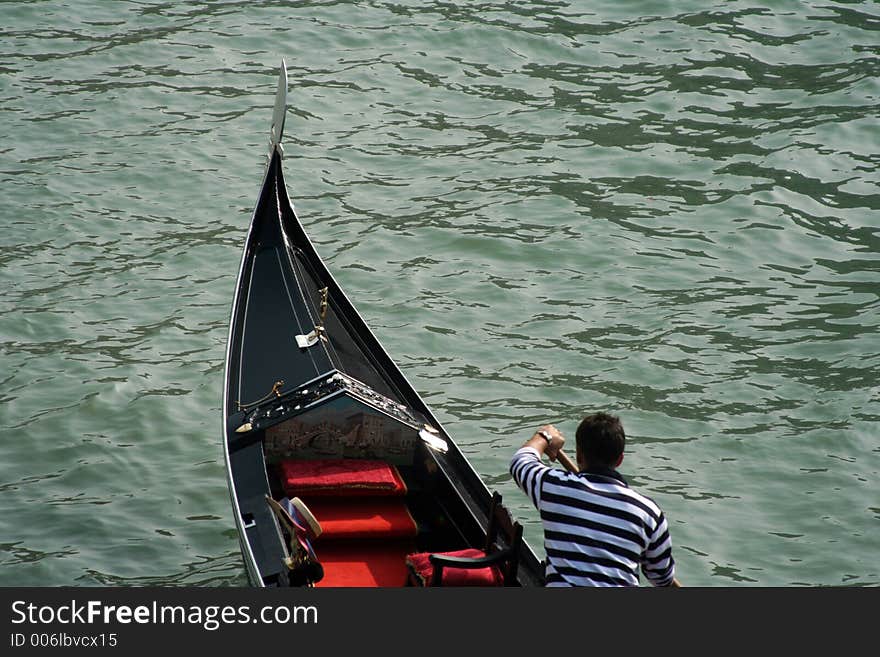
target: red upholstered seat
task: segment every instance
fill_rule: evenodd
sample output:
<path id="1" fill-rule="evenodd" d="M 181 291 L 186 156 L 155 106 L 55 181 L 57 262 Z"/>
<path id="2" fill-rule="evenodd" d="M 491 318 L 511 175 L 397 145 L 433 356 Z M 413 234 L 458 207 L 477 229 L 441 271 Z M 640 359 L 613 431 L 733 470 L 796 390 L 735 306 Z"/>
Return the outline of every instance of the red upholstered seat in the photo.
<path id="1" fill-rule="evenodd" d="M 492 495 L 486 530 L 486 539 L 483 549 L 466 548 L 435 552 L 424 552 L 407 555 L 407 565 L 410 572 L 409 583 L 419 586 L 516 586 L 520 550 L 522 545 L 522 526 L 514 521 L 508 510 L 503 506 L 501 494 L 496 491 Z"/>
<path id="2" fill-rule="evenodd" d="M 404 538 L 414 538 L 417 534 L 417 526 L 403 500 L 397 497 L 386 498 L 382 497 L 344 500 L 337 497 L 326 498 L 317 497 L 305 499 L 309 508 L 321 525 L 323 532 L 320 538 L 321 545 L 330 540 L 385 538 L 383 539 Z"/>
<path id="3" fill-rule="evenodd" d="M 443 569 L 441 582 L 443 587 L 454 586 L 502 586 L 504 581 L 503 574 L 497 565 L 476 569 L 467 569 L 448 566 Z M 434 571 L 434 567 L 429 560 L 429 552 L 409 554 L 406 559 L 406 563 L 413 575 L 417 577 L 421 586 L 431 586 Z M 447 556 L 475 559 L 485 557 L 486 553 L 480 549 L 468 548 L 460 550 L 442 553 Z"/>
<path id="4" fill-rule="evenodd" d="M 324 569 L 324 578 L 315 585 L 321 587 L 402 587 L 406 584 L 408 572 L 404 556 L 413 546 L 410 540 L 390 541 L 330 541 L 321 545 L 318 550 L 320 561 Z"/>
<path id="5" fill-rule="evenodd" d="M 322 459 L 318 460 L 285 460 L 280 463 L 282 485 L 287 495 L 304 497 L 342 495 L 347 497 L 379 495 L 388 496 L 402 496 L 406 494 L 406 487 L 398 471 L 394 466 L 383 461 L 375 460 L 345 459 Z"/>
<path id="6" fill-rule="evenodd" d="M 407 488 L 396 467 L 381 460 L 345 459 L 291 460 L 280 462 L 281 482 L 286 494 L 302 498 L 321 526 L 322 534 L 312 542 L 316 555 L 323 568 L 324 576 L 316 585 L 320 587 L 400 587 L 406 585 L 408 574 L 405 556 L 414 550 L 418 529 L 405 501 Z"/>

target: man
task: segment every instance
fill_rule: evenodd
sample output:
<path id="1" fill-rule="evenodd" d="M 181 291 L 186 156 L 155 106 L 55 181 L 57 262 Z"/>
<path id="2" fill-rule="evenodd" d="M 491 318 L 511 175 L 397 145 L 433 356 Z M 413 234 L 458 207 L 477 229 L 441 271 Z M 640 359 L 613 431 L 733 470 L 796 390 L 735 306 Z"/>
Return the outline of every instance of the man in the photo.
<path id="1" fill-rule="evenodd" d="M 540 512 L 544 533 L 546 554 L 546 585 L 554 587 L 573 586 L 638 586 L 640 570 L 654 586 L 680 586 L 675 577 L 670 537 L 664 514 L 651 499 L 631 489 L 616 469 L 623 460 L 625 434 L 619 417 L 601 412 L 584 417 L 576 432 L 576 467 L 568 461 L 571 472 L 547 466 L 541 460 L 545 454 L 552 460 L 568 458 L 561 451 L 566 439 L 553 425 L 542 426 L 512 457 L 510 471 L 519 487 L 528 495 Z"/>

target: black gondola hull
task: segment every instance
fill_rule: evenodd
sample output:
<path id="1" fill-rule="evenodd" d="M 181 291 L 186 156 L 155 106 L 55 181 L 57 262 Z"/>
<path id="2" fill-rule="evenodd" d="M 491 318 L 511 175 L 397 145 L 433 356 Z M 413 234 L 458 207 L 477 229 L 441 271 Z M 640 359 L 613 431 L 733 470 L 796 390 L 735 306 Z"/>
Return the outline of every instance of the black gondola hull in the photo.
<path id="1" fill-rule="evenodd" d="M 277 493 L 277 483 L 272 480 L 273 459 L 322 457 L 369 458 L 378 454 L 398 464 L 447 518 L 465 543 L 476 546 L 483 542 L 491 495 L 486 485 L 375 337 L 324 264 L 295 213 L 285 188 L 280 148 L 276 142 L 272 150 L 243 251 L 231 316 L 227 353 L 223 408 L 227 477 L 245 565 L 252 586 L 276 585 L 285 551 L 277 523 L 264 498 Z M 520 559 L 520 584 L 541 585 L 542 566 L 526 544 Z M 445 448 L 439 451 L 423 439 L 426 425 Z M 306 347 L 297 342 L 312 333 L 314 343 Z"/>

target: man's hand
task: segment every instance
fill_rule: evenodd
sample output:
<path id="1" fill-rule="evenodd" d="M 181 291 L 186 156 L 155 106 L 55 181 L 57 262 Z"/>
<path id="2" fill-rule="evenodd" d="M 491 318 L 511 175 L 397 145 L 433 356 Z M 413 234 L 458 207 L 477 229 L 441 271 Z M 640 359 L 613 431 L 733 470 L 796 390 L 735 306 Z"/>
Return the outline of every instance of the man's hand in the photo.
<path id="1" fill-rule="evenodd" d="M 565 439 L 561 432 L 552 425 L 544 425 L 538 429 L 530 440 L 525 444 L 536 449 L 541 454 L 545 455 L 552 461 L 556 460 L 560 450 L 562 449 L 565 443 Z"/>

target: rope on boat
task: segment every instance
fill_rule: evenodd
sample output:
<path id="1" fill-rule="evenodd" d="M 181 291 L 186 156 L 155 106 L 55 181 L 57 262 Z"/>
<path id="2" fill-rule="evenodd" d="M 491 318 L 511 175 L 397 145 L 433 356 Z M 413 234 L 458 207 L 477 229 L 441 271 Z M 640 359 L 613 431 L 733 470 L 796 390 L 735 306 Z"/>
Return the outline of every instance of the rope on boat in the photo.
<path id="1" fill-rule="evenodd" d="M 273 397 L 279 398 L 281 395 L 280 389 L 285 385 L 283 379 L 275 382 L 270 392 L 263 397 L 251 403 L 242 403 L 241 401 L 237 401 L 238 410 L 241 411 L 258 405 Z"/>

